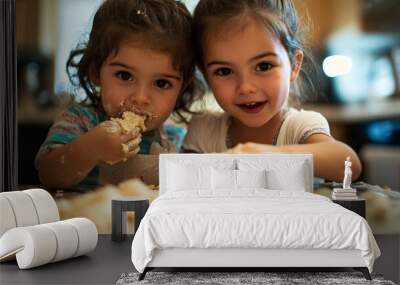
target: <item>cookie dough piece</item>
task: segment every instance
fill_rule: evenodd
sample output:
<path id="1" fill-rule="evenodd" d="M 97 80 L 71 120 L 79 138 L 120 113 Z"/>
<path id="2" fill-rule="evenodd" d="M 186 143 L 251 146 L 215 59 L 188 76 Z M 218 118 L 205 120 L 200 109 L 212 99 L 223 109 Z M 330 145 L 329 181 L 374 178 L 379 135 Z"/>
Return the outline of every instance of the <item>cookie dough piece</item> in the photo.
<path id="1" fill-rule="evenodd" d="M 120 118 L 112 118 L 111 120 L 118 123 L 121 128 L 121 129 L 124 134 L 128 134 L 129 133 L 136 128 L 141 132 L 143 132 L 146 130 L 145 123 L 146 118 L 143 116 L 136 114 L 133 112 L 129 111 L 125 111 L 122 115 L 122 119 Z"/>
<path id="2" fill-rule="evenodd" d="M 111 120 L 106 121 L 100 124 L 108 133 L 117 133 L 128 134 L 134 131 L 142 132 L 146 131 L 145 122 L 149 116 L 136 114 L 135 112 L 130 111 L 126 111 L 122 113 L 122 118 L 111 118 Z M 129 153 L 129 145 L 122 143 L 121 146 L 124 153 L 127 154 Z M 114 164 L 114 162 L 105 161 L 109 164 Z M 126 159 L 122 160 L 126 162 Z"/>

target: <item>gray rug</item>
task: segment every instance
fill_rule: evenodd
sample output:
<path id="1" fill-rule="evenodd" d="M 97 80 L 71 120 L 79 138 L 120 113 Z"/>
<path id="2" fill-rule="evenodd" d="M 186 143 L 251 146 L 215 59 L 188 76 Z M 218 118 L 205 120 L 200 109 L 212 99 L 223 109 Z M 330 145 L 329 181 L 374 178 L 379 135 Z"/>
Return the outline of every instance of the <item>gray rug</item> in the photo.
<path id="1" fill-rule="evenodd" d="M 326 284 L 330 285 L 359 284 L 364 284 L 395 285 L 393 281 L 384 280 L 382 276 L 378 275 L 372 275 L 373 281 L 366 280 L 361 272 L 148 272 L 144 280 L 138 281 L 139 273 L 134 273 L 122 274 L 116 285 L 151 284 L 155 284 L 159 285 L 168 284 L 174 285 L 199 284 L 211 284 L 215 285 L 220 284 L 226 285 L 264 284 L 270 285 L 280 284 L 284 285 L 305 284 Z"/>

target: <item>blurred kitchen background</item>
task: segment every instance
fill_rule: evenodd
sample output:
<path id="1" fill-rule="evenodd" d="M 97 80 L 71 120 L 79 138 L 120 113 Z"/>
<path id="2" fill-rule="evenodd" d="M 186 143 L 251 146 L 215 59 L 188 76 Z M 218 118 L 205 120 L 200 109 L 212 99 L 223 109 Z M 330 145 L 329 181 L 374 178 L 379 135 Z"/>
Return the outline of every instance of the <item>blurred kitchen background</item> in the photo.
<path id="1" fill-rule="evenodd" d="M 311 24 L 307 35 L 321 75 L 315 79 L 320 87 L 317 98 L 301 107 L 320 111 L 328 120 L 334 137 L 347 143 L 359 153 L 364 167 L 363 175 L 360 180 L 396 191 L 400 191 L 400 0 L 295 0 L 301 20 L 310 18 Z M 65 64 L 70 50 L 87 37 L 94 11 L 103 0 L 16 0 L 17 21 L 18 77 L 19 185 L 35 185 L 39 184 L 34 164 L 34 158 L 53 120 L 69 101 L 71 93 L 81 94 L 70 86 L 65 70 Z M 198 0 L 185 0 L 187 5 L 192 11 Z M 206 104 L 210 108 L 217 108 L 210 95 Z"/>
<path id="2" fill-rule="evenodd" d="M 319 111 L 328 119 L 334 137 L 349 144 L 359 153 L 363 164 L 362 182 L 354 184 L 360 197 L 366 200 L 366 218 L 379 243 L 383 255 L 376 263 L 375 270 L 396 283 L 400 281 L 400 245 L 398 235 L 400 231 L 400 0 L 294 0 L 302 22 L 310 18 L 311 24 L 307 34 L 320 74 L 313 79 L 320 88 L 313 100 L 305 104 L 301 108 Z M 40 184 L 34 165 L 35 156 L 57 114 L 69 103 L 71 93 L 76 94 L 79 101 L 83 94 L 70 86 L 65 70 L 65 64 L 70 50 L 87 37 L 93 15 L 102 0 L 16 0 L 16 30 L 18 65 L 18 139 L 19 146 L 18 181 L 21 189 Z M 117 186 L 107 186 L 85 194 L 76 189 L 55 192 L 62 219 L 80 216 L 93 220 L 101 233 L 111 233 L 110 200 L 112 195 L 124 193 L 129 196 L 136 195 L 147 197 L 152 201 L 159 193 L 137 185 L 137 180 L 129 180 Z M 330 197 L 333 184 L 320 185 L 314 189 L 316 193 Z M 218 109 L 217 105 L 210 94 L 203 103 L 207 108 Z M 183 135 L 185 131 L 169 125 L 170 134 L 179 141 L 183 136 L 175 137 L 179 129 Z M 198 0 L 183 0 L 192 11 Z"/>

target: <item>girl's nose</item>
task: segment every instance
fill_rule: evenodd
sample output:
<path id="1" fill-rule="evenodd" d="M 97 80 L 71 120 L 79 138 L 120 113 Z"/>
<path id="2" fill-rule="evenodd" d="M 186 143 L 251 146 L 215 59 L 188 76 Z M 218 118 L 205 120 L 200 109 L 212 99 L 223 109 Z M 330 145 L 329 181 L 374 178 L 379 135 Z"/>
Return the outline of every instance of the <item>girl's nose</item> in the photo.
<path id="1" fill-rule="evenodd" d="M 249 75 L 244 74 L 239 77 L 238 87 L 239 95 L 246 95 L 256 93 L 257 89 L 256 85 L 253 81 L 250 74 Z"/>
<path id="2" fill-rule="evenodd" d="M 151 102 L 150 93 L 149 91 L 146 87 L 142 86 L 144 87 L 140 87 L 135 90 L 134 94 L 132 94 L 131 99 L 137 106 L 145 106 L 150 104 Z"/>

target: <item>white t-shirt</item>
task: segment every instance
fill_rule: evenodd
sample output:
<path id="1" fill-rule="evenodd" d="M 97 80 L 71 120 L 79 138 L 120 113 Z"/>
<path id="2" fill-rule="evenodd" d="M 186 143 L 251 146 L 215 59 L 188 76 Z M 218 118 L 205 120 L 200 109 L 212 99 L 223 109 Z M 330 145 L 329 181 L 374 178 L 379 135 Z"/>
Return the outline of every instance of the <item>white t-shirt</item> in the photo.
<path id="1" fill-rule="evenodd" d="M 203 114 L 193 117 L 188 127 L 188 131 L 183 144 L 183 149 L 200 153 L 216 153 L 225 152 L 228 148 L 226 143 L 227 139 L 227 134 L 230 121 L 230 116 L 226 113 L 212 113 L 208 112 Z M 329 125 L 326 119 L 319 113 L 312 111 L 297 110 L 291 107 L 286 114 L 283 122 L 279 130 L 276 141 L 276 145 L 302 144 L 311 134 L 320 133 L 330 135 Z"/>

